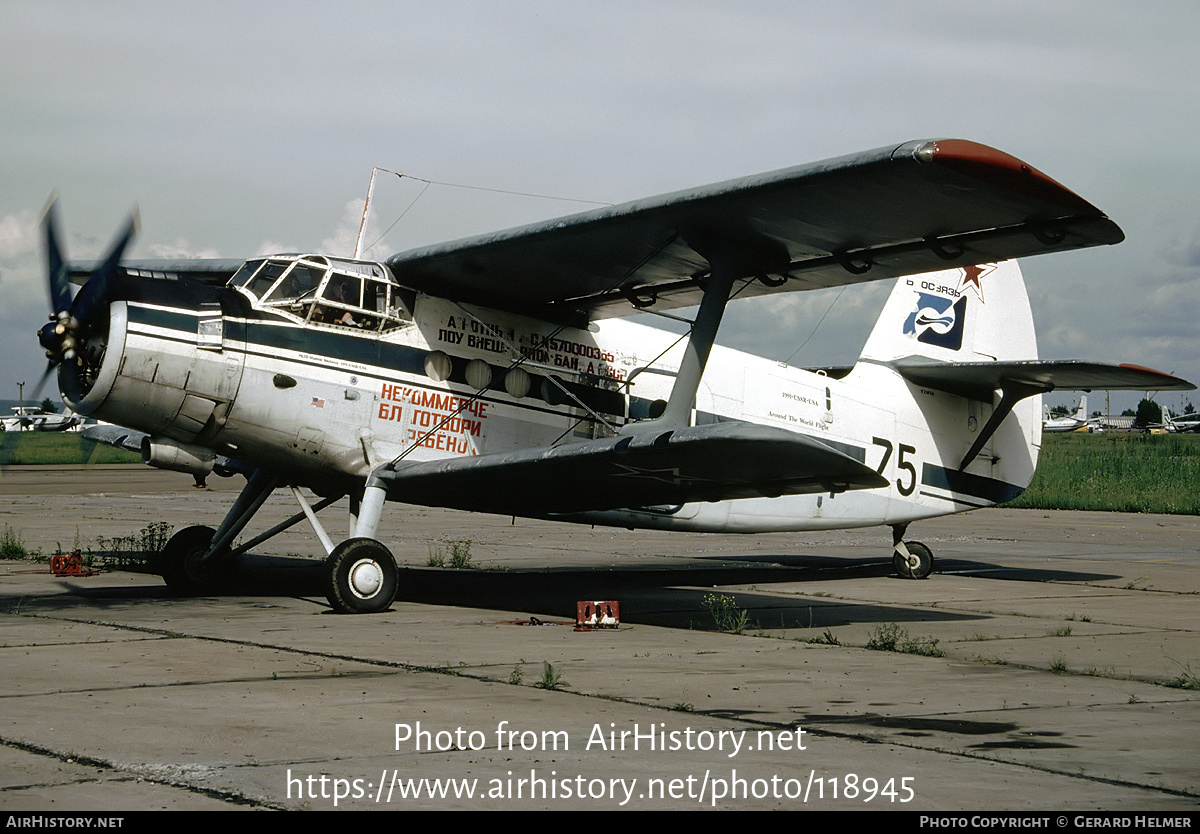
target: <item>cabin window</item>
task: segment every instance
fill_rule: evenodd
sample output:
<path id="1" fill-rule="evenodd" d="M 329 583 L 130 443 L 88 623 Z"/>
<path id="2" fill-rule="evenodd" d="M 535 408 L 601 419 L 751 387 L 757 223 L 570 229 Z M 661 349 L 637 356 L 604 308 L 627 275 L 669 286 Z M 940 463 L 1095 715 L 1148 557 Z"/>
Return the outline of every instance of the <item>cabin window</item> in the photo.
<path id="1" fill-rule="evenodd" d="M 386 331 L 394 329 L 411 320 L 411 316 L 401 298 L 400 288 L 381 276 L 350 274 L 334 270 L 322 288 L 309 316 L 309 321 L 373 331 Z"/>
<path id="2" fill-rule="evenodd" d="M 370 327 L 367 311 L 363 309 L 361 303 L 363 282 L 361 277 L 334 272 L 324 286 L 319 301 L 314 305 L 311 320 L 331 324 L 359 327 Z"/>
<path id="3" fill-rule="evenodd" d="M 273 303 L 285 303 L 307 298 L 311 299 L 315 294 L 326 272 L 325 268 L 303 264 L 296 264 L 282 282 L 276 287 L 269 300 Z"/>

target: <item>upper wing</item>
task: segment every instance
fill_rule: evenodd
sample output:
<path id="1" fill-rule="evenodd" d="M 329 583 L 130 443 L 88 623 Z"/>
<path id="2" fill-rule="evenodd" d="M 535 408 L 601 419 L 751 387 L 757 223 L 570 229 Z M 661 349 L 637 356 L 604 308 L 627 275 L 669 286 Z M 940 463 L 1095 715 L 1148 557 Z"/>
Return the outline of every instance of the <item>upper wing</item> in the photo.
<path id="1" fill-rule="evenodd" d="M 739 291 L 740 298 L 778 290 L 812 289 L 1121 241 L 1123 232 L 1098 209 L 1037 170 L 1000 151 L 962 139 L 917 142 L 656 197 L 496 233 L 413 250 L 393 256 L 387 262 L 401 284 L 436 295 L 550 318 L 600 317 L 629 314 L 632 306 L 666 308 L 699 304 L 703 281 L 713 258 L 726 258 L 749 283 Z"/>
<path id="2" fill-rule="evenodd" d="M 121 267 L 128 274 L 165 278 L 189 278 L 209 285 L 224 286 L 245 262 L 244 260 L 211 258 L 209 259 L 147 259 L 123 261 Z M 99 265 L 99 261 L 71 261 L 68 265 L 68 276 L 72 283 L 81 285 L 89 279 L 92 273 Z"/>

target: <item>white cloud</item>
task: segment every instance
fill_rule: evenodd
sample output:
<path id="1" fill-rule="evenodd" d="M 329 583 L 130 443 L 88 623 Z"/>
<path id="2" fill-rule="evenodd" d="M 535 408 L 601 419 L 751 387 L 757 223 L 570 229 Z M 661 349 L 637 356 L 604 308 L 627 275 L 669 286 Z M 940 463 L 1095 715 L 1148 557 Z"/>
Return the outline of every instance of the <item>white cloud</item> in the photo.
<path id="1" fill-rule="evenodd" d="M 208 248 L 196 247 L 180 236 L 172 243 L 161 243 L 149 244 L 146 248 L 157 258 L 178 259 L 201 258 L 219 258 L 220 254 L 215 248 Z"/>
<path id="2" fill-rule="evenodd" d="M 6 215 L 0 219 L 0 259 L 9 259 L 21 256 L 38 250 L 40 238 L 37 216 L 31 210 L 27 209 Z"/>
<path id="3" fill-rule="evenodd" d="M 321 245 L 322 251 L 343 257 L 353 257 L 355 250 L 361 224 L 365 200 L 359 199 L 353 199 L 345 203 L 342 218 L 332 235 L 323 239 Z M 372 237 L 368 233 L 365 246 L 372 242 Z"/>

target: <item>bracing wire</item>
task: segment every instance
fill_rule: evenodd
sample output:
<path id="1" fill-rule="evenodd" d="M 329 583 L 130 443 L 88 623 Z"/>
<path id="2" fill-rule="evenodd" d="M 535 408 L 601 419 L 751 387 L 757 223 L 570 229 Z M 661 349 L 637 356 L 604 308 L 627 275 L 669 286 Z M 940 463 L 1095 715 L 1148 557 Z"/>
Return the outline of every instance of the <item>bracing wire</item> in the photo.
<path id="1" fill-rule="evenodd" d="M 426 184 L 404 210 L 364 251 L 369 250 L 381 241 L 400 221 L 423 195 L 430 185 L 434 185 L 518 196 L 602 206 L 610 206 L 614 204 L 606 202 L 556 196 L 462 184 L 431 180 L 408 174 L 391 171 L 380 168 L 379 170 L 394 174 L 399 178 L 407 178 Z"/>

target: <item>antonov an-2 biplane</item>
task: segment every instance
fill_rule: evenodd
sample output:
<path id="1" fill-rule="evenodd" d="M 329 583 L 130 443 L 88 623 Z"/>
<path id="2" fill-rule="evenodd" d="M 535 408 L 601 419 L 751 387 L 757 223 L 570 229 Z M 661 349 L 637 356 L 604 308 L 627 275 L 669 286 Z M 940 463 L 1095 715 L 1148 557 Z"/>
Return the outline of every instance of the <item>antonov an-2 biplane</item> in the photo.
<path id="1" fill-rule="evenodd" d="M 152 465 L 205 475 L 219 455 L 250 467 L 249 480 L 218 529 L 191 527 L 174 534 L 161 559 L 168 586 L 184 594 L 209 590 L 228 559 L 307 516 L 328 554 L 328 599 L 342 613 L 387 609 L 397 592 L 398 567 L 377 534 L 385 501 L 633 528 L 747 533 L 890 525 L 895 569 L 903 577 L 925 578 L 933 568 L 930 549 L 902 537 L 914 521 L 1014 499 L 1032 479 L 1041 440 L 1040 394 L 1056 389 L 1191 389 L 1185 380 L 1136 366 L 1038 360 L 1029 302 L 1015 257 L 1120 242 L 1124 233 L 1095 206 L 1010 155 L 967 140 L 918 141 L 405 252 L 379 263 L 306 253 L 249 260 L 121 261 L 135 224 L 93 265 L 64 261 L 52 209 L 45 220 L 52 316 L 39 334 L 66 401 L 76 412 L 143 432 L 142 455 Z M 896 278 L 891 296 L 854 367 L 808 370 L 714 346 L 719 324 L 730 299 Z M 233 543 L 273 489 L 287 486 L 303 512 L 237 548 Z M 685 338 L 623 320 L 623 316 L 697 307 Z M 314 514 L 343 495 L 350 497 L 350 536 L 335 543 Z M 313 505 L 299 487 L 322 497 Z"/>

